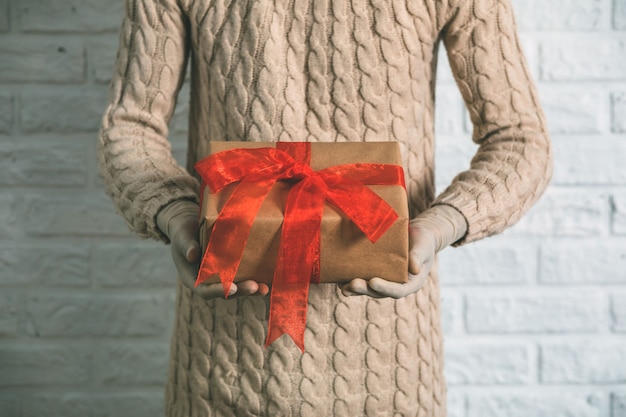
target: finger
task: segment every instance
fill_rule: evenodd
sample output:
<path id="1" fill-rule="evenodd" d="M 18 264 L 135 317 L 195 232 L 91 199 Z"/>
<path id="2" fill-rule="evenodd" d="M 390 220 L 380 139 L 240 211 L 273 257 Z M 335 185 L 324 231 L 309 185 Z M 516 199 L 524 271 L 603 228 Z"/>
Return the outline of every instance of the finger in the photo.
<path id="1" fill-rule="evenodd" d="M 387 281 L 381 278 L 375 277 L 369 280 L 368 284 L 371 289 L 382 296 L 394 298 L 396 299 L 401 298 L 411 293 L 411 287 L 410 282 L 405 284 Z"/>
<path id="2" fill-rule="evenodd" d="M 412 245 L 409 255 L 409 273 L 416 275 L 420 274 L 424 268 L 424 264 L 434 255 L 434 251 L 432 250 L 431 245 L 427 244 L 422 241 L 417 241 Z"/>
<path id="3" fill-rule="evenodd" d="M 365 280 L 360 278 L 356 278 L 345 284 L 341 288 L 342 294 L 345 296 L 369 296 L 375 298 L 382 298 L 385 296 L 378 293 L 368 286 L 368 282 Z"/>
<path id="4" fill-rule="evenodd" d="M 365 281 L 359 278 L 356 278 L 340 286 L 343 295 L 348 296 L 359 295 L 364 287 L 367 287 Z M 361 291 L 358 290 L 361 289 Z"/>
<path id="5" fill-rule="evenodd" d="M 428 271 L 432 266 L 432 262 L 435 256 L 435 252 L 430 245 L 414 245 L 410 252 L 409 257 L 409 273 L 413 275 L 418 275 Z"/>
<path id="6" fill-rule="evenodd" d="M 413 274 L 411 270 L 409 272 L 409 281 L 416 281 L 423 280 L 425 281 L 428 276 L 433 265 L 433 257 L 428 257 L 418 262 L 419 273 Z"/>
<path id="7" fill-rule="evenodd" d="M 172 246 L 176 248 L 189 262 L 195 262 L 199 259 L 200 253 L 200 247 L 198 235 L 198 226 L 196 221 L 188 218 L 184 218 L 174 226 L 170 227 L 173 233 L 170 237 Z"/>
<path id="8" fill-rule="evenodd" d="M 348 297 L 358 295 L 358 294 L 350 290 L 347 286 L 348 285 L 339 285 L 342 295 Z"/>
<path id="9" fill-rule="evenodd" d="M 186 260 L 191 263 L 195 263 L 199 261 L 201 250 L 199 242 L 195 240 L 191 240 L 186 246 L 185 255 Z"/>
<path id="10" fill-rule="evenodd" d="M 247 296 L 255 294 L 258 292 L 259 286 L 257 282 L 250 280 L 245 280 L 247 281 L 242 281 L 238 283 L 238 290 L 237 295 L 240 296 Z"/>
<path id="11" fill-rule="evenodd" d="M 238 290 L 235 295 L 236 297 L 245 296 L 266 296 L 269 292 L 269 287 L 266 283 L 261 283 L 251 280 L 246 280 L 238 283 Z"/>
<path id="12" fill-rule="evenodd" d="M 268 284 L 263 283 L 259 283 L 259 289 L 258 294 L 262 296 L 265 296 L 269 294 L 270 290 L 270 288 Z"/>
<path id="13" fill-rule="evenodd" d="M 408 293 L 412 293 L 420 291 L 427 281 L 432 267 L 432 259 L 428 259 L 420 264 L 420 274 L 409 274 L 407 286 Z"/>
<path id="14" fill-rule="evenodd" d="M 436 250 L 435 241 L 422 229 L 413 227 L 415 228 L 411 228 L 409 237 L 410 239 L 409 266 L 409 272 L 414 275 L 418 275 L 422 272 L 425 263 L 434 256 Z"/>
<path id="15" fill-rule="evenodd" d="M 417 275 L 420 273 L 421 267 L 421 263 L 417 256 L 410 255 L 409 260 L 409 273 L 413 275 Z"/>
<path id="16" fill-rule="evenodd" d="M 182 282 L 187 288 L 193 289 L 196 279 L 197 275 L 198 267 L 197 263 L 192 263 L 188 262 L 182 252 L 179 251 L 179 248 L 173 246 L 171 251 L 173 260 Z"/>
<path id="17" fill-rule="evenodd" d="M 194 293 L 205 299 L 224 298 L 224 291 L 223 287 L 221 283 L 214 284 L 202 284 L 197 287 L 193 288 Z M 228 298 L 235 297 L 238 291 L 237 285 L 233 283 L 230 288 Z"/>
<path id="18" fill-rule="evenodd" d="M 248 280 L 237 283 L 239 284 L 232 283 L 228 296 L 228 298 L 237 298 L 245 296 L 266 296 L 269 292 L 269 285 L 262 283 L 258 283 L 252 280 Z M 222 284 L 202 284 L 192 290 L 205 299 L 220 298 L 224 298 L 224 292 Z"/>
<path id="19" fill-rule="evenodd" d="M 172 250 L 172 256 L 180 278 L 183 285 L 190 289 L 203 298 L 208 299 L 224 297 L 224 292 L 222 284 L 202 284 L 196 287 L 195 285 L 197 277 L 198 267 L 199 266 L 197 262 L 187 262 L 183 254 L 173 247 Z M 233 283 L 229 291 L 229 297 L 237 293 L 237 285 Z"/>
<path id="20" fill-rule="evenodd" d="M 177 239 L 174 243 L 179 253 L 183 255 L 187 262 L 195 263 L 199 260 L 200 250 L 200 244 L 196 239 L 192 238 L 184 238 L 180 239 Z"/>
<path id="21" fill-rule="evenodd" d="M 427 282 L 429 275 L 428 271 L 425 272 L 416 276 L 410 277 L 410 280 L 412 280 L 412 291 L 410 292 L 417 292 L 421 290 Z"/>

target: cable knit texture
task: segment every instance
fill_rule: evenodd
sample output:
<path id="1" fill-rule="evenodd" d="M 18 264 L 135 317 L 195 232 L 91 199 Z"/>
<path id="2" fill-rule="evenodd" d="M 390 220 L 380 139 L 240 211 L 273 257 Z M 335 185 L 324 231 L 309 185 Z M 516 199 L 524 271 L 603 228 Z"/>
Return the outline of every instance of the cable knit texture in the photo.
<path id="1" fill-rule="evenodd" d="M 519 46 L 511 5 L 506 0 L 128 0 L 108 106 L 99 138 L 99 166 L 108 191 L 132 230 L 141 236 L 167 241 L 155 224 L 156 213 L 175 199 L 197 200 L 198 182 L 190 168 L 203 153 L 208 140 L 287 141 L 396 141 L 401 143 L 412 217 L 436 203 L 456 207 L 467 220 L 468 232 L 458 245 L 500 232 L 520 218 L 546 187 L 551 173 L 551 152 L 543 116 Z M 438 277 L 436 266 L 422 291 L 400 300 L 343 297 L 331 284 L 311 287 L 304 355 L 285 336 L 266 349 L 262 346 L 267 326 L 268 299 L 260 298 L 204 301 L 179 284 L 166 397 L 166 414 L 173 417 L 236 416 L 403 416 L 440 417 L 446 415 Z M 477 151 L 468 170 L 458 175 L 447 189 L 435 199 L 433 175 L 434 80 L 437 52 L 441 39 L 472 120 Z M 188 169 L 178 166 L 171 154 L 167 128 L 189 60 L 191 80 Z"/>

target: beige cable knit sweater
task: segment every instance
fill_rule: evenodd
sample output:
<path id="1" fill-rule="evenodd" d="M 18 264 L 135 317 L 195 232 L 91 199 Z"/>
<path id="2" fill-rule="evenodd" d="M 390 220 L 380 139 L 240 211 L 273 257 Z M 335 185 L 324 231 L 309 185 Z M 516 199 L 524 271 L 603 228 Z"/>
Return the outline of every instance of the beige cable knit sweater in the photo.
<path id="1" fill-rule="evenodd" d="M 111 92 L 99 140 L 99 165 L 108 191 L 132 230 L 142 237 L 167 240 L 154 223 L 158 210 L 175 199 L 197 200 L 198 181 L 175 162 L 171 155 L 167 127 L 189 59 L 191 68 L 191 89 L 188 170 L 210 140 L 291 141 L 399 141 L 403 152 L 412 216 L 433 204 L 448 204 L 458 209 L 467 219 L 468 232 L 461 244 L 499 232 L 516 221 L 543 192 L 551 173 L 551 151 L 543 116 L 519 46 L 512 10 L 508 0 L 128 0 Z M 304 355 L 285 337 L 264 350 L 268 299 L 261 298 L 204 301 L 179 284 L 166 397 L 167 416 L 404 416 L 443 417 L 446 413 L 438 278 L 435 269 L 421 292 L 399 300 L 341 296 L 333 285 L 311 287 Z M 433 170 L 433 121 L 436 56 L 442 39 L 454 74 L 474 124 L 473 140 L 480 146 L 469 170 L 458 175 L 448 189 L 434 201 Z"/>

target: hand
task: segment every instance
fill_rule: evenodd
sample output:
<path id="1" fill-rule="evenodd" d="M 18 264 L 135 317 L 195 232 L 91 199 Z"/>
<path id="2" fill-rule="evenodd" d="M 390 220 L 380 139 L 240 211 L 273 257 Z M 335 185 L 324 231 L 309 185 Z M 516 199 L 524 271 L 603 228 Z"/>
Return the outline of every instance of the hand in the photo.
<path id="1" fill-rule="evenodd" d="M 451 206 L 435 206 L 421 214 L 410 222 L 409 233 L 409 275 L 407 283 L 398 283 L 387 281 L 381 278 L 375 277 L 368 280 L 357 278 L 341 286 L 342 293 L 346 296 L 365 295 L 375 298 L 385 298 L 389 297 L 398 299 L 417 292 L 421 289 L 426 282 L 437 253 L 444 248 L 460 239 L 465 235 L 467 226 L 465 219 L 462 214 Z"/>
<path id="2" fill-rule="evenodd" d="M 173 260 L 183 284 L 205 299 L 224 298 L 224 291 L 221 283 L 213 284 L 202 284 L 195 288 L 194 287 L 198 271 L 201 254 L 201 248 L 198 239 L 198 222 L 199 208 L 196 203 L 186 200 L 178 200 L 169 204 L 159 211 L 157 218 L 157 224 L 159 228 L 169 239 L 171 243 L 171 251 Z M 232 284 L 229 293 L 229 297 L 249 295 L 267 295 L 269 287 L 265 284 L 249 280 Z"/>

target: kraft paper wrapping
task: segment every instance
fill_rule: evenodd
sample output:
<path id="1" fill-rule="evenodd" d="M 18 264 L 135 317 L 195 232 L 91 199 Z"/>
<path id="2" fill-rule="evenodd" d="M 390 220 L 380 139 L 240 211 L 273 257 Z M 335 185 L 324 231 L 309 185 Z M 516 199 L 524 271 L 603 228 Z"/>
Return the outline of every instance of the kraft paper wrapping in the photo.
<path id="1" fill-rule="evenodd" d="M 399 218 L 376 243 L 372 243 L 352 222 L 330 205 L 325 205 L 321 227 L 320 261 L 321 265 L 320 283 L 344 283 L 356 277 L 366 279 L 378 277 L 395 282 L 408 282 L 408 203 L 405 189 L 401 185 L 387 186 L 374 185 L 368 187 L 395 209 Z M 253 280 L 260 282 L 271 283 L 278 255 L 284 206 L 291 186 L 287 181 L 278 181 L 257 214 L 234 282 Z M 402 165 L 399 147 L 396 142 L 371 142 L 347 143 L 311 143 L 311 168 L 317 170 L 349 163 L 378 163 Z M 204 250 L 208 243 L 213 223 L 234 188 L 235 184 L 214 195 L 207 186 L 204 190 L 200 223 L 200 241 Z M 206 155 L 237 148 L 275 147 L 275 143 L 259 142 L 214 142 L 208 142 Z M 214 275 L 205 282 L 220 283 L 218 275 Z"/>

